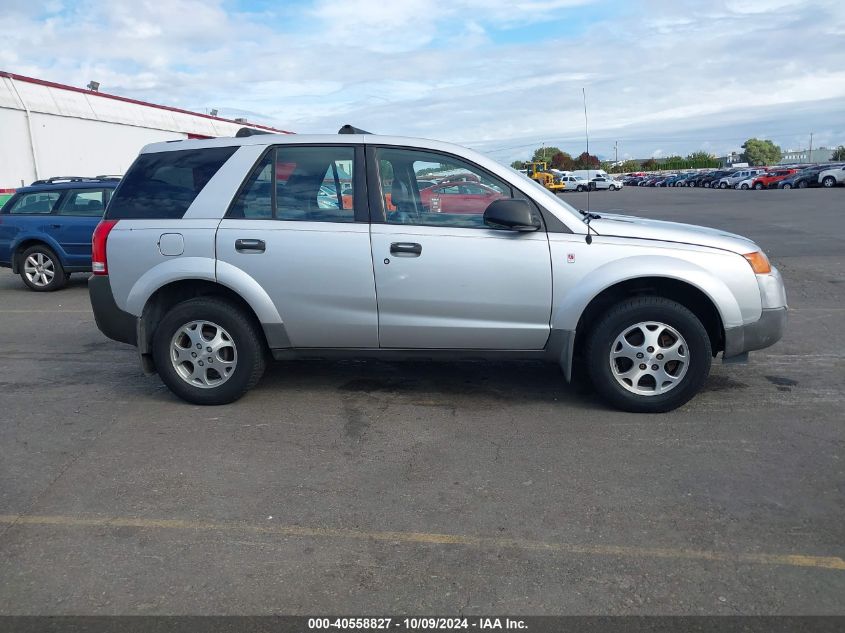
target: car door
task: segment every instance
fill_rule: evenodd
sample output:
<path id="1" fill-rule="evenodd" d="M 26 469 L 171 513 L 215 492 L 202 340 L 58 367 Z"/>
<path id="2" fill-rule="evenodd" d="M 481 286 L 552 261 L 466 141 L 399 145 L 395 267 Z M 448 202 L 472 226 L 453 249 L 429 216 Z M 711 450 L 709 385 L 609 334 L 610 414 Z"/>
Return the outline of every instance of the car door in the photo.
<path id="1" fill-rule="evenodd" d="M 426 349 L 541 350 L 548 340 L 551 309 L 551 265 L 546 231 L 524 232 L 491 229 L 483 223 L 483 212 L 489 200 L 478 200 L 474 209 L 456 213 L 436 212 L 424 206 L 415 185 L 417 174 L 439 168 L 450 173 L 465 172 L 504 197 L 522 197 L 518 191 L 479 167 L 451 155 L 421 150 L 386 147 L 367 147 L 370 205 L 372 216 L 371 237 L 379 316 L 379 341 L 382 348 Z M 388 198 L 396 210 L 389 209 Z"/>
<path id="2" fill-rule="evenodd" d="M 218 228 L 216 240 L 218 278 L 232 279 L 259 292 L 266 292 L 281 316 L 288 345 L 299 348 L 378 348 L 378 325 L 363 167 L 363 148 L 350 145 L 304 146 L 281 145 L 267 149 L 244 184 Z M 345 193 L 341 182 L 350 184 Z"/>
<path id="3" fill-rule="evenodd" d="M 93 231 L 103 215 L 107 201 L 107 191 L 103 188 L 86 188 L 84 189 L 73 189 L 65 191 L 55 211 L 48 230 L 64 252 L 67 266 L 86 268 L 91 265 L 91 247 Z"/>

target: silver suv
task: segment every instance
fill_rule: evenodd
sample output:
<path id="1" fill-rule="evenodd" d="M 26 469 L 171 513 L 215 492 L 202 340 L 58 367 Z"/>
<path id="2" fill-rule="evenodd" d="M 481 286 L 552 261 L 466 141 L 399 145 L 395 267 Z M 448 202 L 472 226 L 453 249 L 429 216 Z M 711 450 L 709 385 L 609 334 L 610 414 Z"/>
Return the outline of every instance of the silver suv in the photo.
<path id="1" fill-rule="evenodd" d="M 743 237 L 701 227 L 579 211 L 523 175 L 473 151 L 437 141 L 353 133 L 321 136 L 269 135 L 160 143 L 145 147 L 116 190 L 94 237 L 90 295 L 98 327 L 110 338 L 137 346 L 145 372 L 157 372 L 173 393 L 195 404 L 220 404 L 235 401 L 260 380 L 267 359 L 359 357 L 391 359 L 544 359 L 560 365 L 567 380 L 582 367 L 606 402 L 629 411 L 662 413 L 686 403 L 703 385 L 715 355 L 741 361 L 748 352 L 774 344 L 781 336 L 786 320 L 786 298 L 781 278 L 757 245 Z"/>

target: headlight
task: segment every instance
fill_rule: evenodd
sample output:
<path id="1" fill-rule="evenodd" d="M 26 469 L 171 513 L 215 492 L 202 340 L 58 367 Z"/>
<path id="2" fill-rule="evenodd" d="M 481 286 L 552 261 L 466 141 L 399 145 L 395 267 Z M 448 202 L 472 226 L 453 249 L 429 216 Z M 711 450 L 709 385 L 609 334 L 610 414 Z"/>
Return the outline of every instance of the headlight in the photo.
<path id="1" fill-rule="evenodd" d="M 771 265 L 766 255 L 761 251 L 758 251 L 742 255 L 749 263 L 756 274 L 767 274 L 771 272 Z"/>

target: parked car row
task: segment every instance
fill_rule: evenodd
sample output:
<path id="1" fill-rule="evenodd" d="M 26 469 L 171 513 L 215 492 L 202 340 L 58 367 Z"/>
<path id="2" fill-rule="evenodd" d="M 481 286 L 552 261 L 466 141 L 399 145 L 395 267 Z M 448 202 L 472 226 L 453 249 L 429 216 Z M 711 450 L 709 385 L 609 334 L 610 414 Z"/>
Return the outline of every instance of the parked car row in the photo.
<path id="1" fill-rule="evenodd" d="M 649 187 L 696 187 L 726 189 L 757 190 L 778 188 L 783 189 L 815 187 L 833 187 L 845 184 L 845 164 L 825 164 L 793 167 L 750 167 L 663 174 L 632 174 L 621 180 L 625 185 Z"/>

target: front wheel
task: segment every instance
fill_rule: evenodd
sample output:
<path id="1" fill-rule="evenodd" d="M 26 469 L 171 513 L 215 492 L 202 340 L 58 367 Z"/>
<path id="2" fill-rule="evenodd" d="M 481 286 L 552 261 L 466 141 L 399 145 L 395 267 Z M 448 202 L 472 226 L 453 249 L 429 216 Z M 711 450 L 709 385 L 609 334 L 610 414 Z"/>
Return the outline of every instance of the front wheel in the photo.
<path id="1" fill-rule="evenodd" d="M 835 186 L 836 182 L 835 178 L 832 176 L 828 176 L 823 179 L 822 184 L 825 187 L 830 188 Z"/>
<path id="2" fill-rule="evenodd" d="M 629 299 L 621 302 L 611 309 L 590 333 L 587 340 L 586 355 L 589 375 L 597 391 L 610 404 L 624 411 L 653 413 L 670 411 L 686 403 L 701 389 L 709 373 L 712 356 L 710 339 L 700 320 L 687 308 L 673 301 L 661 297 L 647 296 Z"/>
<path id="3" fill-rule="evenodd" d="M 266 351 L 262 335 L 255 321 L 239 307 L 223 299 L 212 297 L 200 297 L 181 302 L 167 312 L 156 329 L 153 340 L 153 356 L 160 378 L 174 394 L 191 403 L 203 405 L 217 405 L 230 403 L 238 399 L 258 382 L 265 369 Z"/>
<path id="4" fill-rule="evenodd" d="M 789 183 L 785 183 L 782 187 L 784 189 L 791 189 L 792 187 L 793 186 Z"/>
<path id="5" fill-rule="evenodd" d="M 747 183 L 746 185 L 745 183 L 740 186 L 741 191 L 742 190 L 748 190 L 749 187 Z"/>
<path id="6" fill-rule="evenodd" d="M 585 188 L 583 186 L 579 185 L 576 189 L 577 192 L 581 192 L 585 191 Z"/>
<path id="7" fill-rule="evenodd" d="M 720 188 L 722 189 L 726 189 L 728 185 L 726 185 L 728 184 L 724 182 L 720 184 Z"/>
<path id="8" fill-rule="evenodd" d="M 614 185 L 610 185 L 609 188 L 610 191 L 614 191 L 616 190 L 616 186 Z"/>
<path id="9" fill-rule="evenodd" d="M 761 184 L 763 183 L 757 183 L 754 185 L 754 189 L 756 190 L 760 190 L 764 189 L 764 186 Z"/>
<path id="10" fill-rule="evenodd" d="M 800 181 L 798 185 L 798 188 L 802 189 L 808 187 L 808 183 L 805 181 Z"/>

